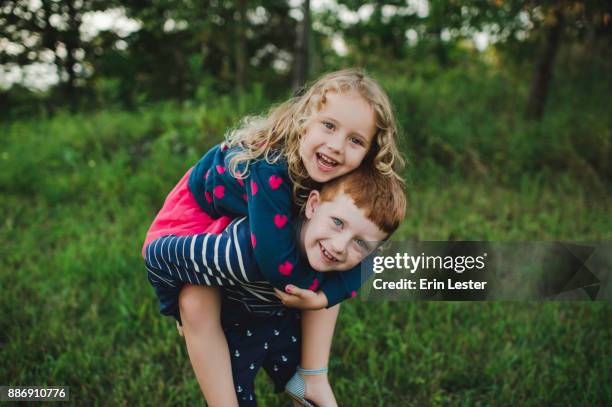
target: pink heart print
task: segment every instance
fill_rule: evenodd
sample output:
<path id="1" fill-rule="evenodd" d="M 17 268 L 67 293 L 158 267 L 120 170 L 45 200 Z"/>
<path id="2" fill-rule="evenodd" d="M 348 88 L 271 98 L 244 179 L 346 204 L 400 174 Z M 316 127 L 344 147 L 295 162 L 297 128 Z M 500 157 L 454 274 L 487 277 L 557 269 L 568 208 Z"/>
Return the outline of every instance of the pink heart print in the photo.
<path id="1" fill-rule="evenodd" d="M 217 185 L 213 190 L 214 195 L 219 199 L 223 198 L 225 190 L 225 187 L 222 185 Z"/>
<path id="2" fill-rule="evenodd" d="M 284 227 L 288 220 L 288 218 L 286 215 L 276 214 L 274 217 L 274 223 L 276 227 L 280 229 Z"/>
<path id="3" fill-rule="evenodd" d="M 251 243 L 253 248 L 257 247 L 256 246 L 256 236 L 253 234 L 251 234 Z"/>
<path id="4" fill-rule="evenodd" d="M 258 187 L 256 183 L 255 182 L 251 180 L 250 183 L 251 189 L 251 193 L 253 196 L 256 195 L 257 191 L 258 191 Z"/>
<path id="5" fill-rule="evenodd" d="M 280 265 L 279 266 L 279 273 L 285 276 L 290 276 L 292 272 L 293 266 L 289 261 L 286 261 Z"/>
<path id="6" fill-rule="evenodd" d="M 219 174 L 223 174 L 225 171 L 226 170 L 225 167 L 221 166 L 222 165 L 218 165 L 217 164 L 216 169 Z"/>
<path id="7" fill-rule="evenodd" d="M 357 292 L 353 290 L 351 293 L 351 298 L 353 298 L 357 296 Z"/>
<path id="8" fill-rule="evenodd" d="M 319 284 L 318 278 L 317 280 L 316 277 L 310 287 L 308 289 L 312 291 L 316 291 L 317 288 Z"/>
<path id="9" fill-rule="evenodd" d="M 270 187 L 274 190 L 278 189 L 282 183 L 282 178 L 278 176 L 274 175 L 271 175 L 269 179 L 269 183 Z"/>
<path id="10" fill-rule="evenodd" d="M 205 197 L 207 201 L 208 203 L 209 201 L 209 203 L 213 201 L 213 199 L 211 195 L 208 191 L 205 191 Z"/>

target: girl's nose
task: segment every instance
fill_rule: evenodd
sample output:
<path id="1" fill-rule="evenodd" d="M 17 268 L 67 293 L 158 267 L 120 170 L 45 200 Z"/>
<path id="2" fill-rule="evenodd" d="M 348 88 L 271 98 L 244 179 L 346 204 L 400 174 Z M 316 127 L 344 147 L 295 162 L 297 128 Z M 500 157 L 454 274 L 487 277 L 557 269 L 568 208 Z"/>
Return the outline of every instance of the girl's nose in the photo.
<path id="1" fill-rule="evenodd" d="M 329 149 L 335 153 L 339 154 L 342 150 L 343 138 L 339 132 L 336 132 L 336 133 L 330 136 L 327 140 L 326 145 Z"/>

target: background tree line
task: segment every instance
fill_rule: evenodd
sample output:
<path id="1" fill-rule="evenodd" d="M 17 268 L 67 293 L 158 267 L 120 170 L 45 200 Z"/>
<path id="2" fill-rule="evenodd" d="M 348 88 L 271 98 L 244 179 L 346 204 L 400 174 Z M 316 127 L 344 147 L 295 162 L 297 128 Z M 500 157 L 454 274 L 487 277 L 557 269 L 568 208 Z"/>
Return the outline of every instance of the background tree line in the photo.
<path id="1" fill-rule="evenodd" d="M 110 103 L 133 107 L 137 102 L 172 98 L 182 100 L 197 97 L 199 87 L 210 87 L 219 92 L 243 91 L 258 81 L 272 96 L 292 83 L 295 88 L 314 73 L 344 65 L 357 65 L 408 75 L 419 69 L 447 69 L 458 64 L 473 52 L 469 43 L 475 33 L 487 33 L 500 63 L 523 71 L 524 80 L 530 80 L 530 96 L 525 111 L 529 117 L 540 118 L 543 113 L 559 47 L 575 47 L 573 64 L 588 63 L 593 54 L 604 52 L 610 56 L 612 6 L 606 1 L 452 1 L 337 1 L 335 6 L 313 14 L 308 0 L 298 3 L 284 0 L 254 1 L 202 1 L 141 0 L 122 2 L 111 0 L 5 0 L 0 8 L 0 63 L 6 68 L 44 62 L 53 64 L 60 82 L 43 96 L 48 108 L 69 104 L 73 109 Z M 104 29 L 91 36 L 83 35 L 83 18 L 87 13 L 120 10 L 140 27 L 127 34 Z M 3 91 L 3 111 L 10 111 L 12 106 L 29 96 L 19 86 Z M 346 42 L 347 54 L 337 55 L 331 43 L 339 38 Z M 359 18 L 346 19 L 339 10 L 348 11 Z"/>
<path id="2" fill-rule="evenodd" d="M 14 66 L 23 69 L 42 63 L 50 64 L 58 82 L 42 92 L 29 89 L 27 81 L 18 82 L 0 92 L 0 117 L 30 117 L 33 113 L 45 115 L 59 110 L 86 111 L 103 108 L 135 110 L 164 100 L 195 105 L 214 102 L 224 95 L 230 98 L 224 113 L 265 107 L 321 72 L 347 66 L 362 66 L 382 81 L 392 96 L 405 137 L 406 151 L 447 168 L 456 168 L 482 175 L 492 167 L 508 169 L 517 174 L 546 168 L 572 172 L 596 184 L 609 181 L 610 108 L 606 89 L 612 89 L 612 5 L 604 1 L 439 0 L 375 1 L 336 0 L 323 7 L 319 2 L 278 0 L 235 1 L 105 0 L 5 0 L 0 8 L 0 60 L 5 76 Z M 132 24 L 130 29 L 114 28 L 91 30 L 94 13 L 104 13 Z M 548 108 L 554 112 L 539 127 L 529 123 L 541 122 Z"/>

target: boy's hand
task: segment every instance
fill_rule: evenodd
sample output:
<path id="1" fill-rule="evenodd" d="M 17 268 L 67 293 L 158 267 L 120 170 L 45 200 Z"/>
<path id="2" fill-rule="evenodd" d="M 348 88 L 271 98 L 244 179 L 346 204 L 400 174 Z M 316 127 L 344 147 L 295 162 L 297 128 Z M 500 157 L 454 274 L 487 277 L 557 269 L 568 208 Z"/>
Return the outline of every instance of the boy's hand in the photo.
<path id="1" fill-rule="evenodd" d="M 328 304 L 327 296 L 321 291 L 316 292 L 306 289 L 302 289 L 293 285 L 287 285 L 285 288 L 285 293 L 275 288 L 275 294 L 285 306 L 306 310 L 316 310 L 325 308 Z"/>

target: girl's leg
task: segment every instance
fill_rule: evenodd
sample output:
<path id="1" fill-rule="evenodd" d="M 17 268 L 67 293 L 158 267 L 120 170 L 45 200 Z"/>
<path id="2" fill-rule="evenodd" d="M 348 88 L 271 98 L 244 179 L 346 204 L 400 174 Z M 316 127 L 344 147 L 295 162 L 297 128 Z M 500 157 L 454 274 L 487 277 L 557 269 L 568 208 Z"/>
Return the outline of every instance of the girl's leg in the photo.
<path id="1" fill-rule="evenodd" d="M 339 304 L 331 308 L 312 311 L 302 311 L 302 346 L 301 367 L 308 370 L 324 368 L 328 366 L 334 330 L 340 307 Z M 328 380 L 327 374 L 321 374 L 319 375 L 303 375 L 306 391 L 306 399 L 313 401 L 318 406 L 338 406 Z"/>
<path id="2" fill-rule="evenodd" d="M 214 287 L 186 285 L 181 290 L 179 300 L 180 312 L 183 325 L 183 331 L 191 363 L 207 403 L 213 407 L 238 406 L 232 375 L 231 362 L 227 342 L 220 321 L 221 300 L 219 288 Z"/>

